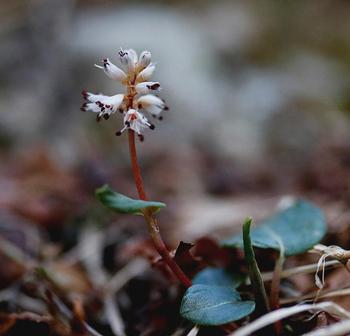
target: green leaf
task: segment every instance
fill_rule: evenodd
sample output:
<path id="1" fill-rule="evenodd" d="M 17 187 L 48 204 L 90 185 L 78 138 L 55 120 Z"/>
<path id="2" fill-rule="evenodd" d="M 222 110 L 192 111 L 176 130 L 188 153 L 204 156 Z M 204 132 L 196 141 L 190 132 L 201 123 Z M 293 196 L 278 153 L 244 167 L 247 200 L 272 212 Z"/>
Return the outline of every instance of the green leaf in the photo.
<path id="1" fill-rule="evenodd" d="M 108 185 L 105 185 L 96 190 L 96 195 L 99 200 L 107 207 L 119 213 L 130 214 L 134 214 L 143 215 L 142 210 L 146 209 L 150 209 L 152 213 L 158 212 L 162 208 L 166 206 L 164 203 L 151 201 L 135 200 L 118 193 L 112 190 Z"/>
<path id="2" fill-rule="evenodd" d="M 326 232 L 326 224 L 324 215 L 321 209 L 309 202 L 301 200 L 290 207 L 267 220 L 251 231 L 251 238 L 253 246 L 261 248 L 270 248 L 281 251 L 287 256 L 295 255 L 305 252 L 319 242 L 324 236 Z M 243 245 L 242 234 L 234 236 L 227 240 L 223 241 L 222 245 L 226 247 L 233 248 L 238 247 L 242 248 Z"/>
<path id="3" fill-rule="evenodd" d="M 200 284 L 189 287 L 183 297 L 180 309 L 180 315 L 196 324 L 203 325 L 209 325 L 213 326 L 225 324 L 234 321 L 238 320 L 250 314 L 255 308 L 255 303 L 252 301 L 242 301 L 238 292 L 234 289 L 230 287 L 205 285 L 198 285 Z"/>
<path id="4" fill-rule="evenodd" d="M 195 284 L 213 285 L 220 286 L 225 286 L 235 288 L 239 287 L 242 282 L 243 282 L 244 278 L 241 274 L 228 272 L 228 271 L 222 268 L 208 267 L 201 271 L 193 278 L 192 283 Z"/>

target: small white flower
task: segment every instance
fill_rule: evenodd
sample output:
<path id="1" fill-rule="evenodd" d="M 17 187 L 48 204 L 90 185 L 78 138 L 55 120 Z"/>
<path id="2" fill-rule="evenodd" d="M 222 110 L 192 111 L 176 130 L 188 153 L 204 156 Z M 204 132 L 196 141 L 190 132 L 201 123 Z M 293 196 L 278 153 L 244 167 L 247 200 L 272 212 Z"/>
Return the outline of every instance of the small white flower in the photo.
<path id="1" fill-rule="evenodd" d="M 90 111 L 96 113 L 98 113 L 97 120 L 100 120 L 102 116 L 107 120 L 111 114 L 115 113 L 123 102 L 124 98 L 124 94 L 119 94 L 112 96 L 107 96 L 100 94 L 93 94 L 89 92 L 83 91 L 82 94 L 84 98 L 89 103 L 84 103 L 81 108 L 82 111 Z"/>
<path id="2" fill-rule="evenodd" d="M 126 82 L 127 78 L 127 76 L 123 70 L 122 70 L 111 62 L 110 61 L 107 57 L 103 61 L 103 66 L 100 66 L 95 64 L 95 67 L 99 68 L 104 70 L 105 74 L 109 77 L 115 80 L 117 80 L 124 84 Z"/>
<path id="3" fill-rule="evenodd" d="M 159 91 L 160 89 L 160 83 L 158 82 L 144 82 L 137 84 L 135 87 L 137 93 L 140 94 L 146 94 L 151 93 L 155 91 Z"/>
<path id="4" fill-rule="evenodd" d="M 147 67 L 151 62 L 151 53 L 148 51 L 143 51 L 140 55 L 138 62 L 138 67 L 141 69 L 143 69 Z"/>
<path id="5" fill-rule="evenodd" d="M 136 83 L 145 82 L 143 81 L 148 81 L 152 76 L 155 70 L 155 66 L 157 66 L 153 63 L 151 63 L 137 75 L 136 79 Z"/>
<path id="6" fill-rule="evenodd" d="M 163 100 L 162 100 L 158 97 L 151 94 L 147 94 L 137 99 L 136 104 L 137 108 L 146 110 L 146 111 L 150 113 L 154 116 L 158 116 L 162 111 L 167 110 L 168 110 L 168 108 Z"/>
<path id="7" fill-rule="evenodd" d="M 127 129 L 131 129 L 139 135 L 141 141 L 143 140 L 142 131 L 143 129 L 148 128 L 152 129 L 152 131 L 155 127 L 155 126 L 149 122 L 147 118 L 141 113 L 138 111 L 134 109 L 129 109 L 127 113 L 125 113 L 124 118 L 124 126 L 121 130 L 116 132 L 116 135 L 119 136 Z"/>
<path id="8" fill-rule="evenodd" d="M 132 49 L 125 50 L 121 49 L 118 53 L 120 60 L 121 63 L 127 67 L 129 73 L 133 73 L 135 70 L 136 65 L 138 61 L 138 59 L 136 51 Z"/>

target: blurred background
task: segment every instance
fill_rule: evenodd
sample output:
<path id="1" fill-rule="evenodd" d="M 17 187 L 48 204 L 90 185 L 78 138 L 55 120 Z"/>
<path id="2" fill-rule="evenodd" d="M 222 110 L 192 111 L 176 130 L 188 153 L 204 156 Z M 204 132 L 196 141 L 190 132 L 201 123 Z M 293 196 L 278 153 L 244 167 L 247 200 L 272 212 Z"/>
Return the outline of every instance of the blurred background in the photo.
<path id="1" fill-rule="evenodd" d="M 89 291 L 88 283 L 98 281 L 99 270 L 88 278 L 79 270 L 62 266 L 62 260 L 89 260 L 92 255 L 102 257 L 104 270 L 112 274 L 136 255 L 155 256 L 147 243 L 147 231 L 141 218 L 113 215 L 102 207 L 94 197 L 94 190 L 106 183 L 123 194 L 136 198 L 128 155 L 127 136 L 115 137 L 114 132 L 120 128 L 121 118 L 117 115 L 107 121 L 96 123 L 94 114 L 80 112 L 82 89 L 112 95 L 120 92 L 121 87 L 93 66 L 107 56 L 117 64 L 116 54 L 120 47 L 151 51 L 157 67 L 154 77 L 163 87 L 161 95 L 170 107 L 154 132 L 146 131 L 144 143 L 137 144 L 147 192 L 150 199 L 167 202 L 167 208 L 159 214 L 161 229 L 170 247 L 175 248 L 180 240 L 193 241 L 207 235 L 217 238 L 240 229 L 243 218 L 250 215 L 258 221 L 273 212 L 277 206 L 289 204 L 292 199 L 300 196 L 313 200 L 326 211 L 329 221 L 328 243 L 349 247 L 350 157 L 349 119 L 350 105 L 350 1 L 339 0 L 299 1 L 204 1 L 192 1 L 16 0 L 0 0 L 0 234 L 28 255 L 56 260 L 52 266 L 70 276 L 69 290 Z M 0 287 L 5 288 L 22 272 L 8 265 L 0 254 L 4 272 L 0 274 Z M 152 272 L 151 278 L 136 279 L 136 288 L 151 288 L 157 273 Z M 145 328 L 138 315 L 127 321 L 127 328 Z M 122 316 L 138 310 L 122 304 Z M 125 292 L 129 293 L 135 288 L 130 285 Z"/>
<path id="2" fill-rule="evenodd" d="M 116 138 L 113 132 L 120 127 L 120 117 L 96 124 L 93 114 L 79 112 L 82 89 L 113 95 L 122 89 L 93 66 L 106 56 L 117 63 L 116 53 L 120 47 L 151 51 L 158 66 L 154 78 L 162 83 L 162 96 L 170 106 L 156 132 L 146 132 L 145 141 L 139 148 L 146 186 L 151 198 L 169 202 L 169 211 L 179 223 L 192 228 L 194 237 L 210 225 L 232 225 L 232 207 L 239 212 L 237 219 L 247 214 L 260 214 L 269 200 L 282 195 L 311 194 L 347 203 L 350 165 L 349 120 L 350 22 L 347 18 L 350 8 L 349 1 L 146 1 L 13 0 L 0 2 L 0 88 L 0 102 L 1 204 L 9 205 L 22 213 L 32 213 L 34 221 L 42 221 L 49 226 L 61 225 L 78 214 L 84 215 L 86 208 L 97 206 L 92 194 L 95 188 L 106 182 L 125 194 L 135 196 L 129 165 L 126 137 Z"/>

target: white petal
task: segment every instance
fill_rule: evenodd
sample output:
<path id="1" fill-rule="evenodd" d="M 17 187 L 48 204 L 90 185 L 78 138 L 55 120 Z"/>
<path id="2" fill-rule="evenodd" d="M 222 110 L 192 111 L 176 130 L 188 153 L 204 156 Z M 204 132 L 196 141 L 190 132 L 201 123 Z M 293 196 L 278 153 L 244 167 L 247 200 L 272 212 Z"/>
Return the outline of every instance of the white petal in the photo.
<path id="1" fill-rule="evenodd" d="M 135 69 L 138 58 L 137 57 L 137 53 L 132 49 L 125 50 L 121 49 L 118 53 L 120 60 L 121 63 L 127 67 L 129 73 L 133 73 Z"/>
<path id="2" fill-rule="evenodd" d="M 137 93 L 142 94 L 147 94 L 156 91 L 160 91 L 160 83 L 158 82 L 144 82 L 137 84 L 135 88 Z"/>
<path id="3" fill-rule="evenodd" d="M 123 83 L 127 80 L 127 76 L 123 70 L 122 70 L 111 62 L 109 62 L 111 61 L 107 58 L 103 60 L 103 65 L 103 69 L 107 76 L 115 80 L 117 80 Z M 101 66 L 95 65 L 96 67 L 101 68 L 102 68 Z"/>
<path id="4" fill-rule="evenodd" d="M 146 67 L 150 64 L 151 60 L 151 53 L 148 51 L 143 51 L 140 55 L 138 63 L 138 66 L 142 69 Z"/>
<path id="5" fill-rule="evenodd" d="M 118 94 L 113 96 L 97 95 L 91 93 L 85 92 L 85 96 L 83 91 L 84 98 L 91 102 L 87 103 L 84 103 L 81 108 L 82 111 L 91 111 L 95 113 L 99 113 L 100 118 L 102 116 L 107 119 L 113 113 L 115 113 L 123 102 L 124 98 L 124 94 Z"/>
<path id="6" fill-rule="evenodd" d="M 101 100 L 100 100 L 102 103 L 107 104 L 118 105 L 118 107 L 120 106 L 123 101 L 124 97 L 124 94 L 116 94 L 118 95 L 110 96 L 103 96 L 105 97 Z"/>
<path id="7" fill-rule="evenodd" d="M 165 103 L 159 98 L 151 94 L 146 94 L 148 95 L 142 96 L 137 100 L 137 107 L 141 109 L 141 108 L 154 115 L 159 115 L 162 111 L 167 109 L 167 107 Z"/>
<path id="8" fill-rule="evenodd" d="M 155 70 L 155 66 L 157 66 L 153 63 L 150 64 L 138 74 L 136 79 L 136 83 L 144 82 L 149 80 L 153 74 Z"/>
<path id="9" fill-rule="evenodd" d="M 138 59 L 138 57 L 136 51 L 133 49 L 129 49 L 127 50 L 129 58 L 135 65 L 137 63 Z"/>
<path id="10" fill-rule="evenodd" d="M 82 110 L 89 110 L 95 112 L 101 112 L 104 114 L 109 113 L 107 114 L 115 113 L 120 106 L 123 102 L 124 98 L 124 94 L 119 94 L 112 96 L 108 96 L 100 94 L 94 94 L 89 92 L 83 91 L 82 93 L 84 98 L 91 103 L 94 103 L 94 105 L 89 104 L 85 104 L 82 106 Z"/>
<path id="11" fill-rule="evenodd" d="M 95 103 L 87 103 L 86 106 L 86 111 L 90 111 L 95 113 L 99 113 L 101 112 L 101 108 Z"/>
<path id="12" fill-rule="evenodd" d="M 100 94 L 94 94 L 89 92 L 83 91 L 82 94 L 84 98 L 85 99 L 90 102 L 96 102 L 102 100 L 109 96 L 107 96 Z"/>

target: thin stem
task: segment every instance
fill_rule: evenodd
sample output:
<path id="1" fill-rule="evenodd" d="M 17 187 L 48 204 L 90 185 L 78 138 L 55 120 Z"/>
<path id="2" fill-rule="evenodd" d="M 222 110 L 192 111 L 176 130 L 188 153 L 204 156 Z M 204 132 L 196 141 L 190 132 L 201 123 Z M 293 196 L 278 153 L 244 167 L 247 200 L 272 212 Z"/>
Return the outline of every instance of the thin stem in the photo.
<path id="1" fill-rule="evenodd" d="M 155 248 L 160 255 L 164 261 L 182 283 L 186 287 L 190 287 L 192 283 L 171 256 L 160 234 L 158 225 L 156 220 L 151 212 L 145 209 L 144 213 L 144 217 L 148 225 L 149 232 L 151 236 Z M 133 130 L 129 130 L 129 145 L 130 155 L 134 179 L 135 183 L 139 196 L 140 200 L 147 200 L 146 194 L 144 188 L 141 172 L 138 162 L 136 149 L 135 142 L 135 135 Z"/>
<path id="2" fill-rule="evenodd" d="M 272 283 L 271 281 L 270 299 L 269 303 L 272 310 L 276 310 L 280 308 L 279 298 L 281 275 L 285 258 L 284 257 L 284 251 L 281 251 L 279 257 L 277 258 L 273 274 Z M 280 335 L 282 332 L 282 325 L 281 321 L 276 321 L 274 324 L 275 335 Z"/>
<path id="3" fill-rule="evenodd" d="M 139 195 L 140 200 L 147 200 L 147 197 L 144 189 L 142 177 L 140 167 L 139 167 L 137 155 L 135 141 L 135 135 L 133 130 L 129 130 L 128 138 L 129 140 L 129 148 L 132 167 L 135 184 Z"/>
<path id="4" fill-rule="evenodd" d="M 252 218 L 247 218 L 243 226 L 243 234 L 244 250 L 245 260 L 247 264 L 250 279 L 253 291 L 255 296 L 258 315 L 263 315 L 271 310 L 270 309 L 265 289 L 261 275 L 260 271 L 255 258 L 255 254 L 252 245 L 250 235 L 250 226 L 252 222 Z"/>

